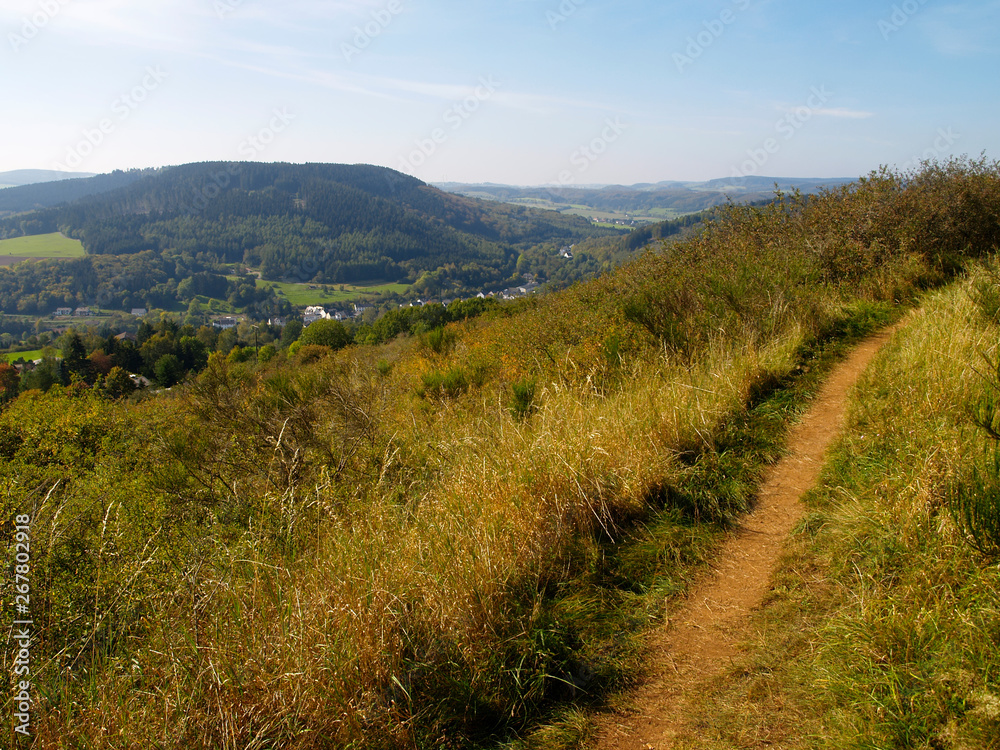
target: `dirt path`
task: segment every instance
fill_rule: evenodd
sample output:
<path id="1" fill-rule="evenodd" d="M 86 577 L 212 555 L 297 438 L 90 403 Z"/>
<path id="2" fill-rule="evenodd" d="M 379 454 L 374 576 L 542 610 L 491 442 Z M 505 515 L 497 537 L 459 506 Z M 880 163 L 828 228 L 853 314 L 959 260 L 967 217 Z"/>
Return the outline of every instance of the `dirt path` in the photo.
<path id="1" fill-rule="evenodd" d="M 697 729 L 699 700 L 708 682 L 722 674 L 735 654 L 739 643 L 745 640 L 751 612 L 761 604 L 787 536 L 802 516 L 801 496 L 817 482 L 826 450 L 843 426 L 846 394 L 895 328 L 868 338 L 834 369 L 801 422 L 788 433 L 788 454 L 770 469 L 759 494 L 757 507 L 723 545 L 716 568 L 692 589 L 685 603 L 664 626 L 651 634 L 647 657 L 648 679 L 631 697 L 629 714 L 608 714 L 598 719 L 596 748 L 600 750 L 654 750 L 699 747 Z"/>

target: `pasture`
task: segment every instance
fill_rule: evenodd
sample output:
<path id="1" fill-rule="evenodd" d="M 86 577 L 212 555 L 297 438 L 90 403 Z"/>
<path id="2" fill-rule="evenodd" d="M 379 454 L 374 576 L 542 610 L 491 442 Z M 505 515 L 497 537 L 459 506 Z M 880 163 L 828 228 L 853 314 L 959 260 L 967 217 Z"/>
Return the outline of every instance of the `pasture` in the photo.
<path id="1" fill-rule="evenodd" d="M 86 253 L 81 242 L 66 237 L 60 233 L 51 233 L 42 235 L 37 235 L 0 240 L 0 265 L 8 265 L 28 259 L 55 258 L 70 258 L 83 257 Z"/>
<path id="2" fill-rule="evenodd" d="M 43 355 L 43 350 L 37 349 L 38 350 L 13 352 L 0 352 L 0 362 L 6 362 L 8 363 L 16 361 L 21 358 L 27 361 L 32 361 L 41 358 Z"/>
<path id="3" fill-rule="evenodd" d="M 355 300 L 365 295 L 388 293 L 404 294 L 410 285 L 378 281 L 362 284 L 329 284 L 325 285 L 292 283 L 268 281 L 257 279 L 257 285 L 262 288 L 271 287 L 280 296 L 286 299 L 294 306 L 324 305 Z"/>

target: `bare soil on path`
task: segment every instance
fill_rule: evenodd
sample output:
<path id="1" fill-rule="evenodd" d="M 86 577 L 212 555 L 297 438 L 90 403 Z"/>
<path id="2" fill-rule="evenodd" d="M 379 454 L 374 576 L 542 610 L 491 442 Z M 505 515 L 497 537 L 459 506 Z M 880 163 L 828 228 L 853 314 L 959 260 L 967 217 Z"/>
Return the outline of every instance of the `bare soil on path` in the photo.
<path id="1" fill-rule="evenodd" d="M 842 428 L 847 393 L 884 343 L 895 330 L 894 326 L 862 342 L 831 372 L 804 418 L 788 432 L 786 455 L 770 469 L 759 492 L 755 511 L 747 516 L 725 542 L 716 559 L 715 568 L 692 588 L 682 606 L 671 614 L 665 625 L 650 633 L 645 661 L 648 666 L 645 682 L 628 698 L 628 713 L 607 713 L 597 718 L 595 747 L 599 750 L 658 750 L 700 747 L 698 732 L 700 702 L 712 682 L 724 673 L 737 655 L 739 645 L 748 640 L 751 615 L 763 601 L 788 535 L 803 516 L 802 495 L 817 483 L 827 449 Z"/>

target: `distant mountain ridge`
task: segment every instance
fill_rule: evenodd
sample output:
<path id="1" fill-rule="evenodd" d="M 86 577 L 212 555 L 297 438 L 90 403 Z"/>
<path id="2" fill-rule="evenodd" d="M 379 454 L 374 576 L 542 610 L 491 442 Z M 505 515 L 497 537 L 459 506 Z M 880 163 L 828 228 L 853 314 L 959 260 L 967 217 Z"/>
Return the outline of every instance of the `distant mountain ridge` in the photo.
<path id="1" fill-rule="evenodd" d="M 62 205 L 92 195 L 104 193 L 130 184 L 156 171 L 152 169 L 136 170 L 126 171 L 117 170 L 111 173 L 98 175 L 75 174 L 71 177 L 63 177 L 48 181 L 34 181 L 17 186 L 0 189 L 0 218 L 20 213 Z M 43 170 L 22 170 L 37 175 L 66 175 L 70 173 L 50 172 Z M 4 184 L 2 175 L 15 173 L 1 173 L 0 184 Z"/>
<path id="2" fill-rule="evenodd" d="M 92 177 L 96 173 L 78 172 L 65 172 L 53 170 L 31 169 L 23 169 L 4 172 L 0 172 L 0 188 L 7 187 L 15 187 L 45 182 L 51 182 Z"/>
<path id="3" fill-rule="evenodd" d="M 736 202 L 757 202 L 773 199 L 775 189 L 787 192 L 798 190 L 804 193 L 814 193 L 824 188 L 833 188 L 855 181 L 850 178 L 790 178 L 749 176 L 743 177 L 719 178 L 707 181 L 665 181 L 632 185 L 542 186 L 515 186 L 490 183 L 478 184 L 448 182 L 435 184 L 440 189 L 461 195 L 521 205 L 541 202 L 556 210 L 572 206 L 585 206 L 596 211 L 640 214 L 659 211 L 670 211 L 676 214 L 696 213 L 732 200 Z"/>

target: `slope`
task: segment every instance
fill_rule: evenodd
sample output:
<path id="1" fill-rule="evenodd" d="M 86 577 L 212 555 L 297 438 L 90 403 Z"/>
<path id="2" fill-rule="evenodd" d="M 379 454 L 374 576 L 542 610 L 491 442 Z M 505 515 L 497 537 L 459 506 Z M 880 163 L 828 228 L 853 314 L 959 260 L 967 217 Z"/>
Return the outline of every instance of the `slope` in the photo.
<path id="1" fill-rule="evenodd" d="M 891 330 L 882 332 L 860 344 L 830 375 L 807 414 L 787 438 L 787 455 L 771 468 L 759 492 L 758 506 L 738 524 L 718 553 L 711 574 L 694 586 L 679 609 L 670 613 L 666 625 L 653 633 L 645 650 L 649 681 L 632 695 L 630 715 L 608 714 L 597 724 L 597 747 L 603 750 L 640 750 L 705 746 L 703 708 L 705 690 L 725 672 L 737 654 L 740 643 L 750 638 L 750 614 L 762 604 L 787 538 L 806 510 L 801 496 L 817 482 L 827 448 L 842 429 L 848 392 L 891 334 Z"/>
<path id="2" fill-rule="evenodd" d="M 10 184 L 15 186 L 0 190 L 0 218 L 19 213 L 27 212 L 71 202 L 86 196 L 107 192 L 136 181 L 152 170 L 115 171 L 109 174 L 92 176 L 85 174 L 69 174 L 64 177 L 55 177 L 58 173 L 50 173 L 40 170 L 24 170 L 27 174 L 13 172 L 0 175 L 0 184 Z M 39 181 L 35 177 L 45 177 L 47 181 Z"/>
<path id="3" fill-rule="evenodd" d="M 423 274 L 438 274 L 426 287 L 471 289 L 501 282 L 512 275 L 519 249 L 544 241 L 569 242 L 594 236 L 614 236 L 614 231 L 598 229 L 581 218 L 473 200 L 445 193 L 393 170 L 365 165 L 218 163 L 184 165 L 144 174 L 133 183 L 59 207 L 45 209 L 0 223 L 3 236 L 59 231 L 81 240 L 90 255 L 115 255 L 170 251 L 210 257 L 221 263 L 241 263 L 260 268 L 265 279 L 341 283 L 375 279 L 419 281 Z"/>

